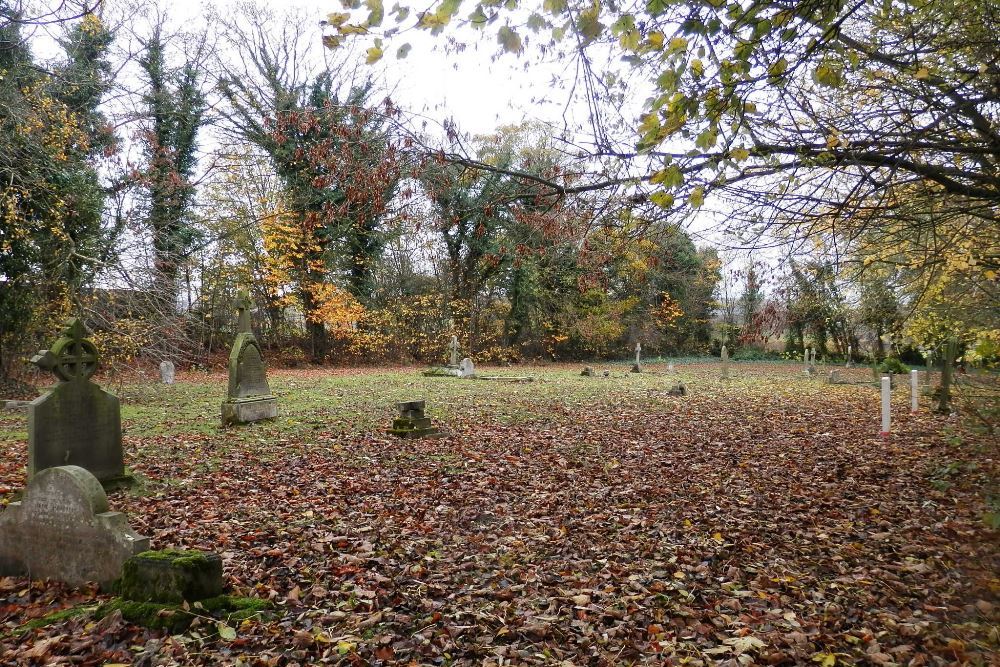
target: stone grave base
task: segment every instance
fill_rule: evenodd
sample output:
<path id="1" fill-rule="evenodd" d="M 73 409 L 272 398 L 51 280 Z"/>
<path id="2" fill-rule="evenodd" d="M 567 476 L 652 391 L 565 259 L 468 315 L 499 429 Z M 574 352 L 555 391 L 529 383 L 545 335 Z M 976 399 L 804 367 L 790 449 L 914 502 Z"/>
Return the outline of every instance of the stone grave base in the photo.
<path id="1" fill-rule="evenodd" d="M 222 403 L 221 409 L 223 426 L 246 423 L 277 418 L 277 399 L 273 396 L 263 396 L 244 399 L 231 399 Z"/>
<path id="2" fill-rule="evenodd" d="M 416 439 L 426 437 L 439 437 L 442 435 L 438 428 L 432 426 L 430 418 L 425 417 L 420 419 L 412 419 L 398 418 L 394 420 L 392 428 L 387 430 L 388 433 L 404 439 Z"/>
<path id="3" fill-rule="evenodd" d="M 483 376 L 477 375 L 472 377 L 477 380 L 507 382 L 512 383 L 527 383 L 532 382 L 536 379 L 531 376 Z"/>
<path id="4" fill-rule="evenodd" d="M 423 372 L 422 375 L 428 377 L 461 377 L 461 372 L 459 368 L 445 367 L 434 367 Z"/>
<path id="5" fill-rule="evenodd" d="M 640 364 L 633 364 L 630 372 L 635 373 L 639 373 L 643 372 Z"/>

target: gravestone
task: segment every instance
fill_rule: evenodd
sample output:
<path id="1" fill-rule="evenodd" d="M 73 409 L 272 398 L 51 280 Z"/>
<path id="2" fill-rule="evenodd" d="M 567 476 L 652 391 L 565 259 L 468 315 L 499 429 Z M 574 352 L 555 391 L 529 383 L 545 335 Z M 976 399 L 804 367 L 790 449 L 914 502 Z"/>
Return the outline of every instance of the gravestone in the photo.
<path id="1" fill-rule="evenodd" d="M 106 495 L 98 479 L 82 467 L 71 465 L 46 468 L 30 479 L 21 501 L 10 504 L 0 515 L 0 576 L 30 576 L 37 579 L 52 578 L 75 586 L 93 580 L 106 588 L 121 575 L 123 563 L 132 556 L 149 549 L 149 538 L 139 536 L 127 524 L 124 514 L 109 511 Z"/>
<path id="2" fill-rule="evenodd" d="M 249 294 L 242 292 L 237 305 L 239 311 L 238 330 L 229 358 L 229 366 L 228 399 L 222 403 L 222 426 L 246 423 L 267 419 L 274 419 L 277 415 L 277 401 L 270 391 L 266 376 L 266 369 L 260 347 L 251 329 Z"/>
<path id="3" fill-rule="evenodd" d="M 852 346 L 848 345 L 847 352 L 846 368 L 853 368 L 852 353 Z"/>
<path id="4" fill-rule="evenodd" d="M 668 391 L 668 395 L 675 396 L 683 396 L 687 395 L 687 391 L 686 386 L 682 383 L 677 383 Z"/>
<path id="5" fill-rule="evenodd" d="M 459 345 L 457 336 L 452 336 L 449 346 L 449 361 L 448 368 L 458 368 L 459 362 Z"/>
<path id="6" fill-rule="evenodd" d="M 726 345 L 723 345 L 721 349 L 722 373 L 722 379 L 729 379 L 729 354 Z"/>
<path id="7" fill-rule="evenodd" d="M 630 371 L 634 373 L 639 373 L 642 371 L 641 360 L 641 349 L 642 351 L 641 343 L 637 342 L 635 348 L 635 360 L 633 365 Z"/>
<path id="8" fill-rule="evenodd" d="M 412 439 L 430 436 L 439 434 L 439 430 L 432 426 L 431 419 L 425 416 L 425 400 L 398 403 L 399 415 L 393 422 L 392 428 L 387 432 L 398 437 Z"/>
<path id="9" fill-rule="evenodd" d="M 830 371 L 828 379 L 828 384 L 839 384 L 843 382 L 840 373 L 839 369 L 834 369 Z"/>
<path id="10" fill-rule="evenodd" d="M 86 336 L 86 329 L 79 319 L 73 318 L 68 321 L 60 336 L 49 350 L 42 350 L 31 359 L 32 363 L 55 374 L 59 382 L 52 391 L 32 401 L 28 409 L 28 480 L 43 470 L 54 466 L 75 465 L 87 469 L 107 488 L 129 485 L 135 480 L 125 472 L 123 457 L 119 399 L 90 381 L 100 362 L 97 347 Z"/>
<path id="11" fill-rule="evenodd" d="M 593 367 L 588 366 L 583 369 L 580 376 L 589 377 L 595 377 L 596 373 Z"/>
<path id="12" fill-rule="evenodd" d="M 163 360 L 159 366 L 161 381 L 164 384 L 170 385 L 174 383 L 175 379 L 175 368 L 174 363 L 168 360 Z"/>
<path id="13" fill-rule="evenodd" d="M 459 363 L 459 377 L 464 378 L 470 378 L 475 376 L 475 369 L 474 364 L 470 358 L 466 357 Z"/>
<path id="14" fill-rule="evenodd" d="M 803 373 L 805 374 L 809 374 L 810 366 L 810 348 L 807 347 L 805 350 L 803 360 L 804 358 L 804 362 Z"/>

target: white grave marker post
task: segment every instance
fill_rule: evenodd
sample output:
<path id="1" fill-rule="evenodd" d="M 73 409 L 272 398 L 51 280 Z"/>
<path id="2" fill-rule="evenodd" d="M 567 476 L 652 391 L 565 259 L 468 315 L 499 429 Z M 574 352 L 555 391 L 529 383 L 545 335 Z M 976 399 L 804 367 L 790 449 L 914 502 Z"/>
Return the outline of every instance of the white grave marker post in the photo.
<path id="1" fill-rule="evenodd" d="M 806 347 L 804 355 L 804 372 L 808 372 L 809 368 L 810 354 L 810 348 Z"/>
<path id="2" fill-rule="evenodd" d="M 891 423 L 891 378 L 887 376 L 881 376 L 881 436 L 885 437 L 889 435 Z"/>
<path id="3" fill-rule="evenodd" d="M 641 343 L 637 342 L 635 348 L 635 365 L 638 366 L 641 364 Z"/>
<path id="4" fill-rule="evenodd" d="M 726 345 L 723 345 L 721 349 L 722 374 L 723 379 L 728 379 L 729 375 L 729 356 L 728 351 Z"/>
<path id="5" fill-rule="evenodd" d="M 916 413 L 918 410 L 919 382 L 919 371 L 915 369 L 910 371 L 911 399 L 911 413 Z"/>
<path id="6" fill-rule="evenodd" d="M 846 368 L 850 368 L 852 364 L 852 346 L 849 345 L 847 349 L 847 353 Z"/>

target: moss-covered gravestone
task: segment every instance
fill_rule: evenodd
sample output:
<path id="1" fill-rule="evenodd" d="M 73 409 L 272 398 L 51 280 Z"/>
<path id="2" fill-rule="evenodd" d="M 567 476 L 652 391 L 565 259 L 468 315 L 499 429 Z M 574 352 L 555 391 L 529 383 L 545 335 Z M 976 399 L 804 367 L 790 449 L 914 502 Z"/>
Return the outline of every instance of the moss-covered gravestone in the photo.
<path id="1" fill-rule="evenodd" d="M 49 350 L 42 350 L 30 360 L 37 366 L 54 374 L 59 382 L 52 391 L 32 401 L 28 410 L 28 480 L 41 471 L 54 466 L 77 465 L 89 471 L 107 488 L 128 485 L 134 480 L 125 470 L 123 456 L 119 399 L 89 380 L 98 367 L 99 357 L 95 344 L 86 337 L 86 330 L 79 318 L 68 321 L 60 336 Z"/>
<path id="2" fill-rule="evenodd" d="M 0 576 L 30 576 L 34 578 L 50 578 L 75 585 L 94 580 L 106 588 L 119 577 L 126 559 L 149 548 L 149 538 L 141 537 L 129 528 L 122 513 L 109 511 L 107 497 L 97 478 L 79 466 L 60 466 L 43 469 L 29 481 L 22 501 L 10 504 L 0 515 Z"/>
<path id="3" fill-rule="evenodd" d="M 238 304 L 239 314 L 238 333 L 234 342 L 229 359 L 229 369 L 228 398 L 222 405 L 222 426 L 245 423 L 266 419 L 274 419 L 277 415 L 277 401 L 270 391 L 266 376 L 266 370 L 261 349 L 251 329 L 249 295 L 242 293 Z"/>
<path id="4" fill-rule="evenodd" d="M 439 435 L 439 430 L 432 426 L 431 419 L 425 416 L 425 400 L 401 402 L 397 406 L 401 415 L 393 421 L 393 426 L 388 432 L 401 438 L 418 438 Z"/>

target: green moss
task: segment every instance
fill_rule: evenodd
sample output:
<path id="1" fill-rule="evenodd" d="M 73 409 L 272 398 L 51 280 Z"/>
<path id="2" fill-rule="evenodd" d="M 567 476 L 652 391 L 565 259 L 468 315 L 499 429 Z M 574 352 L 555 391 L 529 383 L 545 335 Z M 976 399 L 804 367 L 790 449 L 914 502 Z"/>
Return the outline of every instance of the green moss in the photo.
<path id="1" fill-rule="evenodd" d="M 121 578 L 115 589 L 121 597 L 130 601 L 180 604 L 185 600 L 191 602 L 217 596 L 223 591 L 221 558 L 216 554 L 209 552 L 169 549 L 157 551 L 146 551 L 128 559 L 124 564 Z"/>
<path id="2" fill-rule="evenodd" d="M 40 628 L 91 612 L 97 608 L 95 605 L 79 605 L 57 611 L 40 618 L 34 619 L 27 622 L 5 634 L 0 634 L 0 637 L 17 635 L 27 631 Z"/>
<path id="3" fill-rule="evenodd" d="M 186 609 L 181 605 L 115 599 L 101 606 L 95 613 L 96 618 L 102 618 L 118 610 L 125 621 L 151 629 L 161 629 L 173 634 L 184 632 L 191 624 L 195 618 L 208 618 L 230 622 L 238 622 L 261 614 L 272 606 L 267 600 L 226 595 L 222 595 L 197 602 Z"/>

